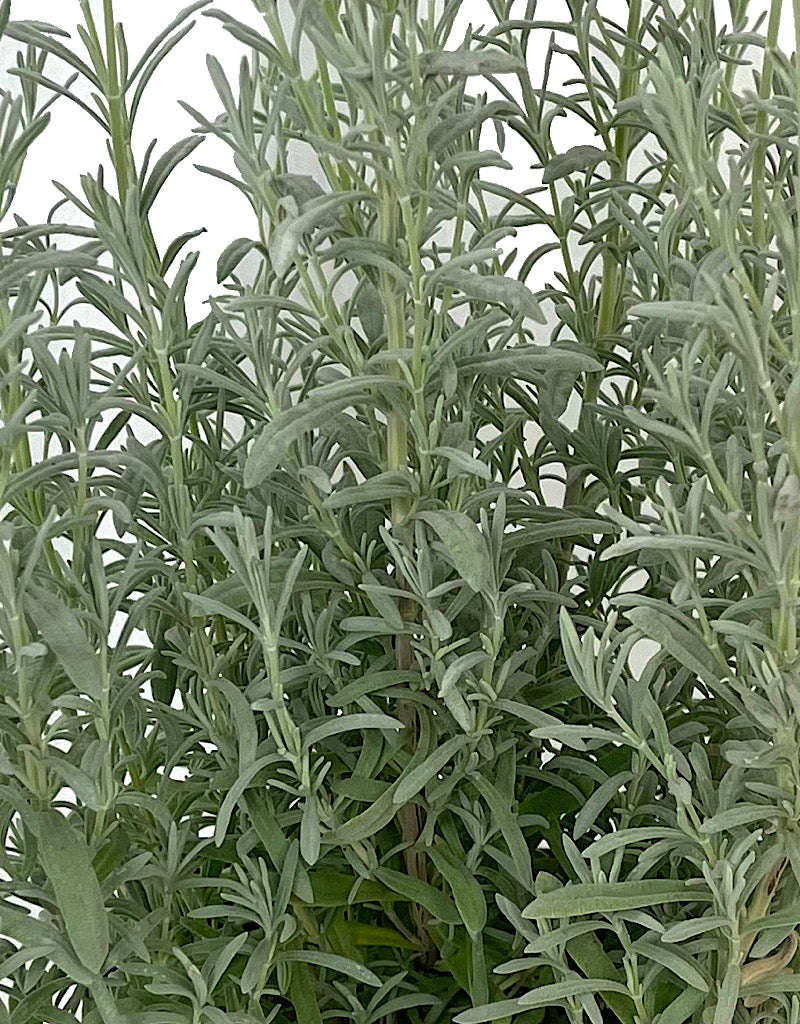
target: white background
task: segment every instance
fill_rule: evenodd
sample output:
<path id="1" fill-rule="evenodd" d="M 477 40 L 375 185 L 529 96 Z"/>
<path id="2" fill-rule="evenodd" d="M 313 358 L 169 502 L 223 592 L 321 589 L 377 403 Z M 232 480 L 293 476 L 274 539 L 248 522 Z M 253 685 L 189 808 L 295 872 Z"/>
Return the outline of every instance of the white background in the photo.
<path id="1" fill-rule="evenodd" d="M 152 227 L 161 252 L 178 234 L 203 226 L 208 231 L 190 243 L 185 251 L 200 250 L 201 258 L 189 288 L 190 320 L 206 315 L 205 297 L 218 292 L 214 275 L 216 258 L 228 242 L 239 236 L 257 237 L 257 226 L 246 200 L 234 187 L 195 170 L 194 161 L 236 174 L 228 147 L 213 138 L 208 138 L 174 174 L 152 208 Z M 215 20 L 196 13 L 194 29 L 173 50 L 150 83 L 135 123 L 133 143 L 138 161 L 154 136 L 158 141 L 154 157 L 193 131 L 194 120 L 177 102 L 183 98 L 212 121 L 222 109 L 205 66 L 205 55 L 211 51 L 221 62 L 235 90 L 239 59 L 249 52 Z M 109 164 L 102 132 L 93 120 L 69 100 L 61 97 L 53 106 L 51 123 L 32 149 L 16 199 L 15 210 L 30 223 L 40 223 L 60 194 L 51 184 L 54 177 L 80 196 L 80 173 L 96 173 L 99 162 Z M 187 5 L 183 0 L 115 0 L 114 15 L 124 26 L 132 67 L 151 39 Z M 49 22 L 71 32 L 77 54 L 86 56 L 74 25 L 83 21 L 78 0 L 11 0 L 12 20 L 32 19 Z M 540 171 L 530 171 L 533 157 L 528 147 L 509 130 L 503 156 L 514 165 L 514 172 L 490 171 L 484 177 L 510 180 L 520 189 L 520 174 L 531 185 L 538 184 Z M 467 26 L 491 28 L 497 20 L 485 0 L 463 0 L 448 48 L 461 46 Z M 597 142 L 585 124 L 571 117 L 554 120 L 553 137 L 558 147 Z M 213 6 L 269 34 L 251 0 L 218 0 Z M 539 75 L 550 32 L 541 30 L 530 37 L 529 62 L 534 87 L 539 86 Z M 531 249 L 545 240 L 540 230 L 526 237 L 522 231 L 500 245 L 506 251 L 519 245 L 516 268 Z M 540 0 L 537 19 L 566 20 L 568 8 L 564 0 Z M 791 3 L 784 3 L 780 46 L 788 53 L 794 49 Z M 558 260 L 557 252 L 538 266 L 528 283 L 535 290 L 544 286 Z M 624 26 L 628 7 L 626 0 L 600 0 L 599 9 Z M 564 57 L 555 57 L 551 89 L 576 74 L 575 66 Z M 718 31 L 730 23 L 727 0 L 714 0 Z M 0 44 L 0 70 L 13 61 L 18 44 Z M 768 9 L 768 0 L 750 0 L 752 20 Z M 60 60 L 50 59 L 46 70 L 61 81 L 64 76 Z M 290 23 L 293 3 L 280 0 L 279 7 L 284 24 Z M 481 145 L 496 149 L 494 130 L 486 125 Z M 473 93 L 486 89 L 493 98 L 490 84 L 475 78 L 468 91 Z M 102 25 L 102 0 L 90 0 L 100 29 Z M 518 95 L 511 75 L 504 82 Z M 0 71 L 0 84 L 9 85 L 9 78 Z M 569 37 L 562 33 L 559 43 L 570 46 Z M 671 0 L 674 10 L 682 9 L 681 0 Z M 519 13 L 524 13 L 525 0 L 518 0 Z M 765 35 L 766 20 L 759 31 Z"/>

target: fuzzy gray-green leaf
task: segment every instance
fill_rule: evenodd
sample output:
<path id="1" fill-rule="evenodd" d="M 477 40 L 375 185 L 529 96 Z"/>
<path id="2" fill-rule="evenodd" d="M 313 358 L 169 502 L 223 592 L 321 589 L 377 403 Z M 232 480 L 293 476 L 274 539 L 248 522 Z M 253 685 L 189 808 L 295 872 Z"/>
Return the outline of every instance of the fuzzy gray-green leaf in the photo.
<path id="1" fill-rule="evenodd" d="M 93 868 L 90 852 L 83 838 L 59 812 L 52 810 L 39 812 L 37 816 L 39 851 L 42 863 L 55 893 L 56 900 L 72 945 L 81 963 L 93 974 L 99 974 L 109 950 L 109 931 L 107 914 L 97 877 Z"/>
<path id="2" fill-rule="evenodd" d="M 708 992 L 710 988 L 709 981 L 698 967 L 694 959 L 686 954 L 678 952 L 673 948 L 654 942 L 640 941 L 636 943 L 634 948 L 638 954 L 657 963 L 671 971 L 676 977 L 704 993 Z"/>
<path id="3" fill-rule="evenodd" d="M 338 972 L 354 978 L 365 984 L 378 989 L 382 985 L 377 975 L 368 968 L 348 958 L 335 954 L 308 949 L 304 950 L 287 950 L 280 953 L 278 958 L 286 962 L 294 961 L 307 963 Z"/>
<path id="4" fill-rule="evenodd" d="M 432 847 L 429 852 L 435 865 L 450 887 L 453 894 L 453 898 L 466 928 L 471 935 L 479 935 L 484 929 L 487 919 L 486 901 L 480 885 L 474 876 L 467 868 L 442 850 Z"/>
<path id="5" fill-rule="evenodd" d="M 597 883 L 575 883 L 538 897 L 522 911 L 525 918 L 538 918 L 580 916 L 598 913 L 608 914 L 671 903 L 708 902 L 712 897 L 708 890 L 689 887 L 678 881 L 654 879 L 650 880 Z"/>
<path id="6" fill-rule="evenodd" d="M 666 651 L 710 685 L 718 683 L 720 678 L 718 670 L 710 653 L 700 637 L 693 628 L 683 624 L 671 615 L 648 606 L 629 609 L 627 614 L 632 623 L 646 636 L 660 644 Z"/>
<path id="7" fill-rule="evenodd" d="M 479 50 L 430 51 L 420 55 L 420 66 L 424 75 L 432 75 L 437 74 L 464 77 L 476 75 L 490 75 L 516 73 L 527 70 L 524 61 L 498 48 Z"/>
<path id="8" fill-rule="evenodd" d="M 714 1011 L 713 1024 L 730 1024 L 733 1019 L 739 995 L 741 970 L 737 962 L 730 962 L 718 990 L 717 1002 Z"/>
<path id="9" fill-rule="evenodd" d="M 457 572 L 474 591 L 481 593 L 488 589 L 492 578 L 492 565 L 486 540 L 474 522 L 464 513 L 452 511 L 427 511 L 418 513 L 418 517 L 422 519 L 432 527 L 442 542 Z"/>
<path id="10" fill-rule="evenodd" d="M 579 171 L 590 170 L 602 161 L 617 162 L 616 156 L 608 151 L 589 145 L 580 145 L 571 148 L 564 153 L 556 156 L 546 164 L 542 178 L 543 184 L 548 184 Z"/>
<path id="11" fill-rule="evenodd" d="M 513 278 L 497 275 L 485 275 L 458 268 L 449 269 L 445 268 L 441 276 L 441 281 L 454 287 L 470 298 L 507 306 L 514 312 L 533 319 L 540 323 L 546 323 L 546 317 L 538 301 L 532 291 L 523 282 Z"/>
<path id="12" fill-rule="evenodd" d="M 463 735 L 456 735 L 446 741 L 432 753 L 419 765 L 402 778 L 392 797 L 394 804 L 402 804 L 408 802 L 438 773 L 465 744 L 467 737 Z"/>
<path id="13" fill-rule="evenodd" d="M 391 378 L 363 378 L 358 380 L 347 380 L 320 387 L 314 395 L 306 401 L 283 412 L 265 426 L 249 452 L 244 471 L 244 486 L 249 488 L 256 485 L 277 468 L 290 445 L 307 433 L 357 401 L 369 400 L 369 383 L 392 383 Z"/>
<path id="14" fill-rule="evenodd" d="M 38 586 L 31 586 L 26 596 L 26 606 L 44 641 L 53 652 L 73 685 L 96 700 L 102 700 L 104 681 L 100 657 L 90 643 L 75 612 L 61 601 L 59 597 Z"/>
<path id="15" fill-rule="evenodd" d="M 312 199 L 304 203 L 301 211 L 294 215 L 288 215 L 276 226 L 269 244 L 269 255 L 276 275 L 281 278 L 291 266 L 303 235 L 317 227 L 325 224 L 331 212 L 345 203 L 361 197 L 362 193 L 355 191 L 349 191 Z"/>

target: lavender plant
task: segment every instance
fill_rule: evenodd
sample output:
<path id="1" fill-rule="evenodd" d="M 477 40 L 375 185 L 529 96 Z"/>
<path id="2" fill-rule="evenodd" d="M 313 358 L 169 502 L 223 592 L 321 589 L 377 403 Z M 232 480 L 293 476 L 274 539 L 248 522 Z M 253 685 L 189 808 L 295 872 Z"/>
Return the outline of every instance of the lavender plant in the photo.
<path id="1" fill-rule="evenodd" d="M 0 355 L 2 538 L 0 545 L 0 933 L 0 1021 L 100 1024 L 396 1024 L 584 1022 L 727 1024 L 800 1018 L 796 975 L 798 858 L 797 616 L 800 558 L 798 243 L 798 61 L 776 48 L 781 4 L 773 0 L 764 37 L 745 0 L 731 0 L 729 26 L 718 26 L 709 1 L 630 0 L 623 24 L 594 1 L 568 0 L 556 21 L 534 1 L 488 0 L 487 23 L 456 39 L 457 0 L 299 0 L 286 15 L 272 0 L 254 0 L 257 29 L 202 0 L 184 9 L 138 57 L 130 55 L 112 1 L 80 2 L 79 44 L 63 27 L 16 20 L 3 0 L 0 31 L 22 47 L 0 103 Z M 151 206 L 208 134 L 230 146 L 238 176 L 196 164 L 241 191 L 253 211 L 252 234 L 222 251 L 206 316 L 193 323 L 185 297 L 199 254 L 181 255 L 203 225 L 164 241 L 151 228 Z M 235 83 L 207 58 L 222 113 L 186 108 L 198 126 L 192 136 L 137 162 L 131 139 L 144 90 L 200 14 L 246 49 Z M 109 160 L 34 226 L 13 213 L 16 186 L 56 103 L 74 102 L 107 133 Z M 531 148 L 530 186 L 500 184 L 509 132 Z M 554 118 L 567 113 L 592 127 L 597 145 L 556 146 Z M 534 225 L 547 240 L 522 258 L 499 243 Z M 537 263 L 556 250 L 564 268 L 536 288 Z M 578 81 L 550 84 L 556 55 L 576 64 Z M 550 34 L 540 79 L 530 42 Z"/>

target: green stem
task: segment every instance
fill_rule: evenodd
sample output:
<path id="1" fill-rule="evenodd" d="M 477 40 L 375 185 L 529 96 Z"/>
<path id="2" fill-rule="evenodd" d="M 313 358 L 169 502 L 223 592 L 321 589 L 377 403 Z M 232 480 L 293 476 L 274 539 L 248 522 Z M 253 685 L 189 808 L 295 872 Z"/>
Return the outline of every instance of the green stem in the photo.
<path id="1" fill-rule="evenodd" d="M 130 138 L 129 125 L 120 83 L 118 77 L 116 42 L 114 31 L 113 0 L 104 0 L 103 8 L 104 16 L 107 60 L 106 71 L 106 98 L 108 102 L 109 119 L 113 157 L 119 192 L 120 202 L 123 206 L 130 183 Z"/>
<path id="2" fill-rule="evenodd" d="M 765 186 L 764 182 L 766 143 L 760 136 L 764 135 L 767 125 L 767 113 L 763 106 L 757 112 L 754 129 L 756 138 L 753 158 L 752 181 L 752 233 L 755 249 L 759 254 L 766 248 L 770 219 L 764 217 L 764 200 Z M 771 0 L 770 12 L 759 93 L 759 101 L 763 104 L 770 96 L 772 85 L 774 54 L 778 39 L 782 6 L 782 0 Z M 762 297 L 764 293 L 764 269 L 757 266 L 754 273 L 754 283 L 757 294 Z"/>
<path id="3" fill-rule="evenodd" d="M 795 44 L 795 109 L 800 111 L 800 0 L 793 0 L 793 13 Z M 792 311 L 792 329 L 793 355 L 795 363 L 800 362 L 800 295 L 796 295 Z M 796 162 L 796 171 L 794 183 L 795 215 L 795 245 L 794 250 L 796 254 L 800 252 L 800 165 Z"/>
<path id="4" fill-rule="evenodd" d="M 91 984 L 91 994 L 104 1024 L 126 1024 L 126 1019 L 117 1006 L 115 998 L 105 981 L 101 977 Z"/>
<path id="5" fill-rule="evenodd" d="M 404 227 L 412 276 L 412 297 L 414 305 L 414 325 L 412 371 L 415 388 L 415 409 L 420 425 L 425 426 L 423 345 L 426 327 L 423 293 L 424 272 L 419 249 L 419 226 L 425 214 L 421 209 L 415 218 L 411 202 L 411 184 L 407 179 L 406 158 L 396 134 L 387 128 L 378 134 L 382 143 L 388 134 L 392 161 L 391 172 L 384 158 L 378 172 L 378 225 L 379 241 L 393 251 L 398 243 L 398 210 Z M 379 292 L 383 303 L 388 352 L 399 352 L 407 347 L 406 312 L 407 298 L 391 275 L 382 270 L 379 274 Z M 417 804 L 409 803 L 398 807 L 397 818 L 403 843 L 406 868 L 410 875 L 424 881 L 428 879 L 425 853 L 414 849 L 423 828 Z M 409 468 L 408 416 L 404 409 L 399 408 L 389 413 L 386 431 L 386 470 L 402 472 Z M 416 50 L 416 0 L 411 0 L 407 23 L 413 94 L 417 109 L 422 105 L 422 83 Z M 392 498 L 391 519 L 393 529 L 410 550 L 413 544 L 413 533 L 407 523 L 412 501 L 408 496 Z M 405 748 L 412 754 L 417 748 L 419 729 L 416 707 L 410 700 L 398 702 L 397 716 L 405 726 Z M 430 962 L 435 950 L 427 927 L 427 914 L 420 906 L 411 911 L 425 958 Z M 395 637 L 395 665 L 398 670 L 409 672 L 414 662 L 409 635 L 402 634 Z M 374 96 L 378 123 L 387 126 L 393 123 L 384 93 Z M 405 621 L 416 615 L 412 600 L 401 598 L 398 610 Z M 399 589 L 407 589 L 406 581 L 397 566 L 396 581 Z M 389 371 L 401 381 L 404 375 L 398 364 L 393 364 Z M 415 167 L 415 180 L 421 168 Z M 392 14 L 375 16 L 392 18 Z"/>
<path id="6" fill-rule="evenodd" d="M 17 709 L 30 749 L 25 749 L 23 757 L 27 782 L 31 791 L 37 799 L 41 807 L 46 807 L 48 800 L 47 772 L 44 762 L 45 745 L 42 734 L 42 719 L 33 694 L 30 690 L 25 656 L 18 653 L 31 639 L 25 620 L 16 608 L 10 609 L 9 622 L 11 629 L 11 648 L 14 653 L 17 682 Z"/>
<path id="7" fill-rule="evenodd" d="M 597 320 L 597 346 L 603 345 L 603 339 L 612 334 L 616 328 L 624 283 L 624 268 L 618 265 L 612 250 L 619 245 L 619 226 L 615 226 L 609 233 L 608 245 L 603 255 L 603 273 Z M 612 166 L 611 181 L 624 181 L 626 177 L 630 143 L 629 128 L 620 125 L 615 132 L 614 151 L 618 162 Z M 638 55 L 629 47 L 624 54 L 619 86 L 619 102 L 624 101 L 634 94 L 637 83 L 636 63 Z M 587 374 L 577 432 L 581 434 L 587 429 L 590 416 L 588 405 L 598 397 L 602 383 L 603 371 Z M 582 468 L 567 486 L 564 497 L 564 507 L 581 504 L 588 470 Z M 626 34 L 628 38 L 638 40 L 641 22 L 641 0 L 631 0 Z M 567 543 L 562 549 L 562 556 L 567 562 L 571 556 L 572 546 Z"/>

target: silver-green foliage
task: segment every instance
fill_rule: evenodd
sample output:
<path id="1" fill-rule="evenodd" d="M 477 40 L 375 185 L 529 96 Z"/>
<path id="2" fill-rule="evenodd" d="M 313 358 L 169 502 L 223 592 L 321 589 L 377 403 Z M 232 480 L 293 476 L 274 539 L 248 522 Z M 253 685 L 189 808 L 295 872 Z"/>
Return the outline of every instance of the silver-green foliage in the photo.
<path id="1" fill-rule="evenodd" d="M 111 176 L 86 174 L 43 224 L 3 226 L 0 272 L 0 832 L 0 1024 L 145 1024 L 579 1022 L 742 1024 L 762 1018 L 796 1022 L 800 788 L 797 606 L 800 587 L 800 300 L 797 64 L 774 47 L 781 3 L 773 3 L 766 39 L 749 26 L 746 0 L 731 3 L 732 30 L 718 31 L 708 1 L 630 0 L 624 26 L 583 0 L 568 0 L 560 22 L 531 1 L 490 0 L 493 24 L 453 40 L 458 0 L 302 0 L 289 27 L 271 0 L 254 0 L 258 29 L 201 0 L 189 6 L 135 58 L 107 0 L 99 24 L 84 0 L 78 42 L 59 27 L 12 19 L 8 0 L 0 4 L 1 34 L 23 47 L 1 103 L 0 210 L 13 211 L 16 185 L 57 100 L 74 102 L 108 134 Z M 209 133 L 231 147 L 239 177 L 196 164 L 242 191 L 253 211 L 253 237 L 234 239 L 220 256 L 209 314 L 192 323 L 184 300 L 198 254 L 178 258 L 202 227 L 160 244 L 150 226 L 151 205 Z M 187 104 L 198 131 L 137 165 L 130 137 L 144 89 L 200 13 L 248 48 L 235 83 L 207 59 L 223 113 L 207 116 Z M 527 142 L 544 183 L 519 190 L 485 180 L 482 168 L 509 168 L 501 153 L 508 130 Z M 594 128 L 598 143 L 556 152 L 550 127 L 566 110 Z M 549 236 L 512 275 L 498 242 L 534 224 Z M 580 90 L 562 95 L 549 83 L 555 53 L 576 64 Z M 555 283 L 535 290 L 531 271 L 555 247 L 564 261 Z M 760 72 L 757 97 L 733 79 L 749 45 Z M 541 84 L 533 85 L 531 38 L 551 32 Z M 565 483 L 563 505 L 548 505 L 545 488 L 553 476 Z M 501 152 L 480 148 L 489 121 Z M 478 92 L 487 75 L 504 99 Z"/>

